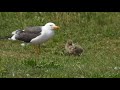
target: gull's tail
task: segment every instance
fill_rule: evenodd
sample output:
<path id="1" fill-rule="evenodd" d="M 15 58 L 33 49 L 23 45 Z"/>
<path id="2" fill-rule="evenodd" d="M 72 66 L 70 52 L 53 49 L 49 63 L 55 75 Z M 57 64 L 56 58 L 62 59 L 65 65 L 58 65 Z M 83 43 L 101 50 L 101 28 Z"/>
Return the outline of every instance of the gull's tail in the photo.
<path id="1" fill-rule="evenodd" d="M 20 31 L 22 30 L 19 29 L 14 31 L 10 34 L 12 35 L 4 36 L 0 36 L 0 41 L 2 39 L 6 39 L 11 40 L 11 37 Z"/>
<path id="2" fill-rule="evenodd" d="M 12 37 L 12 35 L 7 35 L 9 36 L 0 36 L 0 39 L 8 39 Z"/>

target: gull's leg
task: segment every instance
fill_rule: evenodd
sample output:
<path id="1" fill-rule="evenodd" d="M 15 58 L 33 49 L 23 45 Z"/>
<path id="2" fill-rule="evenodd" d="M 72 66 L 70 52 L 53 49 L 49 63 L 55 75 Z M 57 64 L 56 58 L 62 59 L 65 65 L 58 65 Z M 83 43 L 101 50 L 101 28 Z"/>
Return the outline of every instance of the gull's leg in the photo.
<path id="1" fill-rule="evenodd" d="M 33 45 L 33 49 L 34 49 L 36 55 L 39 55 L 40 53 L 40 45 Z"/>
<path id="2" fill-rule="evenodd" d="M 40 55 L 40 44 L 38 44 L 37 47 L 37 54 Z"/>

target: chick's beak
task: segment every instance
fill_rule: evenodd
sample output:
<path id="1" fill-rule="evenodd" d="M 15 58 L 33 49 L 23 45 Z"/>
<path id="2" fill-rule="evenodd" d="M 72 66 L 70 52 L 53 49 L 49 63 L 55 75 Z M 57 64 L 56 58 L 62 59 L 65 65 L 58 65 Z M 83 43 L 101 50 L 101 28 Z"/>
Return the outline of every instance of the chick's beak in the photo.
<path id="1" fill-rule="evenodd" d="M 54 26 L 53 29 L 56 30 L 61 28 L 58 26 Z"/>

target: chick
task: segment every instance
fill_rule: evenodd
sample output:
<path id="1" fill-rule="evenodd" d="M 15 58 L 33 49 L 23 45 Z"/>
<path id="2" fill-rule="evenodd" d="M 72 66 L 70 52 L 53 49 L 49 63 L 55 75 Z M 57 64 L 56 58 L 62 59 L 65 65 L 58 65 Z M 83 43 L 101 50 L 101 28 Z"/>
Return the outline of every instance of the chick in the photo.
<path id="1" fill-rule="evenodd" d="M 65 52 L 70 55 L 79 55 L 77 56 L 81 55 L 81 54 L 83 51 L 83 49 L 80 45 L 74 44 L 72 40 L 68 40 L 66 44 L 65 45 Z"/>

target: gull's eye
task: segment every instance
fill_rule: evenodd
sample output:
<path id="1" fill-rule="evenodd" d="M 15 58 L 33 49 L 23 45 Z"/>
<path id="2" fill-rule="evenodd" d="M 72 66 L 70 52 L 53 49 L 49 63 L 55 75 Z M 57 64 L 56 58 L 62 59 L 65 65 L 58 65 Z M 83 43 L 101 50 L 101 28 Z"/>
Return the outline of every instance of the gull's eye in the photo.
<path id="1" fill-rule="evenodd" d="M 51 24 L 50 26 L 52 26 Z"/>

